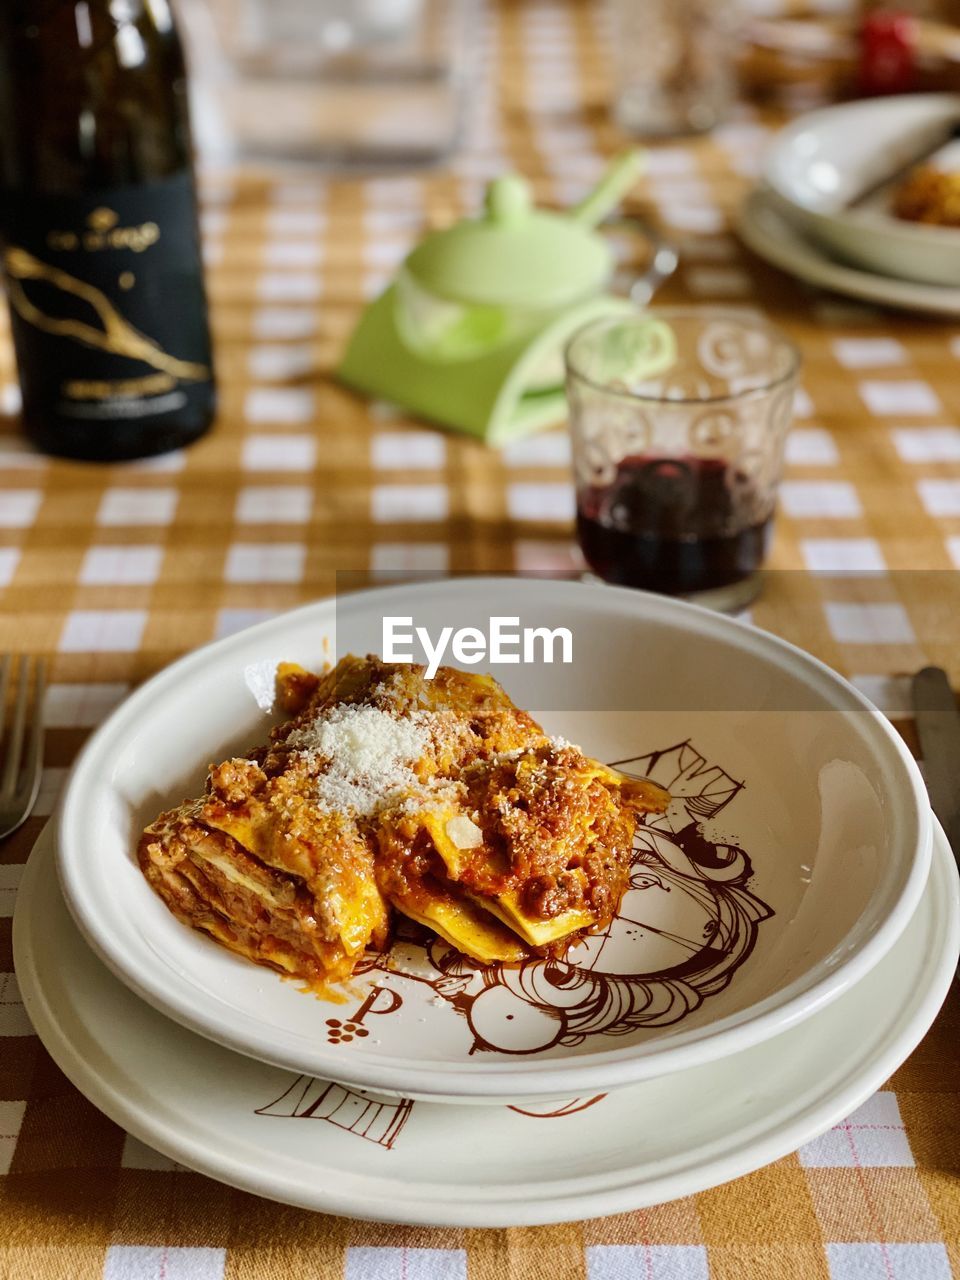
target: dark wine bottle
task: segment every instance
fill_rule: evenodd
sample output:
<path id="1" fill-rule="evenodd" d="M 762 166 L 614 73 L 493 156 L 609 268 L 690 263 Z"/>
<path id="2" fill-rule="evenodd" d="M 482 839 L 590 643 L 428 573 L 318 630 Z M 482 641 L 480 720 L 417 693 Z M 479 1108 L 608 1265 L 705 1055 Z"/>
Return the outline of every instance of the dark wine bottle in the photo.
<path id="1" fill-rule="evenodd" d="M 22 396 L 24 430 L 38 447 L 52 454 L 98 460 L 120 460 L 165 452 L 200 437 L 210 425 L 216 398 L 198 232 L 184 59 L 168 0 L 2 0 L 0 7 L 0 228 L 3 262 Z"/>

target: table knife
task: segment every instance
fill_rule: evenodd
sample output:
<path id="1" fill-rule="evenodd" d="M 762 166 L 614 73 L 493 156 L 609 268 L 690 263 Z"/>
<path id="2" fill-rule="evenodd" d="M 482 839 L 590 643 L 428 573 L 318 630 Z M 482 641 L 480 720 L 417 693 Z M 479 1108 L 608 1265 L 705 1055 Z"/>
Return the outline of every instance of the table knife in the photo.
<path id="1" fill-rule="evenodd" d="M 906 178 L 913 169 L 929 161 L 950 142 L 960 138 L 960 122 L 952 122 L 919 152 L 910 159 L 900 163 L 897 167 L 880 178 L 871 182 L 847 201 L 846 208 L 852 210 L 861 206 L 886 187 L 898 184 Z"/>
<path id="2" fill-rule="evenodd" d="M 960 863 L 960 711 L 946 674 L 940 667 L 927 667 L 916 673 L 912 681 L 912 697 L 923 761 L 924 775 L 932 807 L 942 825 L 956 857 Z"/>

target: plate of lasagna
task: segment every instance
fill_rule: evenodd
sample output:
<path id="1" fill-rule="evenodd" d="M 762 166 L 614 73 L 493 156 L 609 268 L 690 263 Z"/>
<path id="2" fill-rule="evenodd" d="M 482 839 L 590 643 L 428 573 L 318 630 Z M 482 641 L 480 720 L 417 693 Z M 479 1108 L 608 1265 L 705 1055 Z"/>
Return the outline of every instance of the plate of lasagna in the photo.
<path id="1" fill-rule="evenodd" d="M 557 1098 L 611 1089 L 739 1051 L 808 1017 L 869 971 L 903 932 L 926 880 L 933 830 L 916 766 L 880 714 L 827 668 L 773 637 L 682 603 L 604 587 L 546 581 L 469 579 L 367 592 L 310 605 L 189 655 L 140 688 L 93 737 L 75 766 L 58 818 L 58 867 L 66 901 L 87 941 L 116 975 L 152 1006 L 200 1034 L 267 1063 L 383 1093 L 465 1103 Z M 437 631 L 450 619 L 479 631 L 496 614 L 548 632 L 563 623 L 573 638 L 567 662 L 510 656 L 482 671 L 472 655 L 440 667 L 379 657 L 386 619 L 402 615 Z"/>

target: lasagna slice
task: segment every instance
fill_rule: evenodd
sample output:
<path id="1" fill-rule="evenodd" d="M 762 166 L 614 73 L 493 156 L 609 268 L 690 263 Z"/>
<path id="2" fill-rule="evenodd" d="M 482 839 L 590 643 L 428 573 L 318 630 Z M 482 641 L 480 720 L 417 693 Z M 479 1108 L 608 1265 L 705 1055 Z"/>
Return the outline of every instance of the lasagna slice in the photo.
<path id="1" fill-rule="evenodd" d="M 461 771 L 462 788 L 441 807 L 386 814 L 379 828 L 378 880 L 387 898 L 399 911 L 418 919 L 429 918 L 431 897 L 467 901 L 504 925 L 526 954 L 568 946 L 576 934 L 605 927 L 614 916 L 628 881 L 636 816 L 643 808 L 660 809 L 668 797 L 652 784 L 624 799 L 619 775 L 568 744 L 556 745 L 541 734 L 538 742 L 475 760 Z M 434 922 L 434 928 L 462 950 L 480 960 L 465 938 L 457 938 Z"/>
<path id="2" fill-rule="evenodd" d="M 299 978 L 318 989 L 349 977 L 367 946 L 384 946 L 388 931 L 388 909 L 377 886 L 370 844 L 348 812 L 320 812 L 309 802 L 303 772 L 295 767 L 269 778 L 255 760 L 230 760 L 210 770 L 207 795 L 162 815 L 143 833 L 138 852 L 141 868 L 154 889 L 178 918 L 245 957 Z"/>
<path id="3" fill-rule="evenodd" d="M 544 732 L 527 712 L 517 709 L 493 678 L 442 667 L 429 682 L 419 667 L 350 656 L 319 678 L 291 665 L 278 670 L 278 702 L 289 717 L 251 757 L 211 766 L 205 795 L 159 817 L 143 834 L 138 851 L 143 873 L 176 916 L 244 956 L 305 981 L 318 991 L 349 976 L 367 947 L 383 948 L 394 909 L 428 928 L 476 961 L 511 963 L 564 948 L 580 934 L 607 926 L 627 885 L 637 814 L 664 809 L 669 795 L 654 784 L 630 780 Z"/>

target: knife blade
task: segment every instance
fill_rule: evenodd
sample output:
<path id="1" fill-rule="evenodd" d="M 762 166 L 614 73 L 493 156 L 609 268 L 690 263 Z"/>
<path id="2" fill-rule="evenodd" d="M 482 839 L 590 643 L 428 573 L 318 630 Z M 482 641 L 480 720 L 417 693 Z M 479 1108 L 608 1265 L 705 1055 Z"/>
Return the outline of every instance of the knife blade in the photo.
<path id="1" fill-rule="evenodd" d="M 922 754 L 925 779 L 932 807 L 942 825 L 956 857 L 960 863 L 960 711 L 946 674 L 940 667 L 927 667 L 917 672 L 912 679 L 912 697 Z"/>

